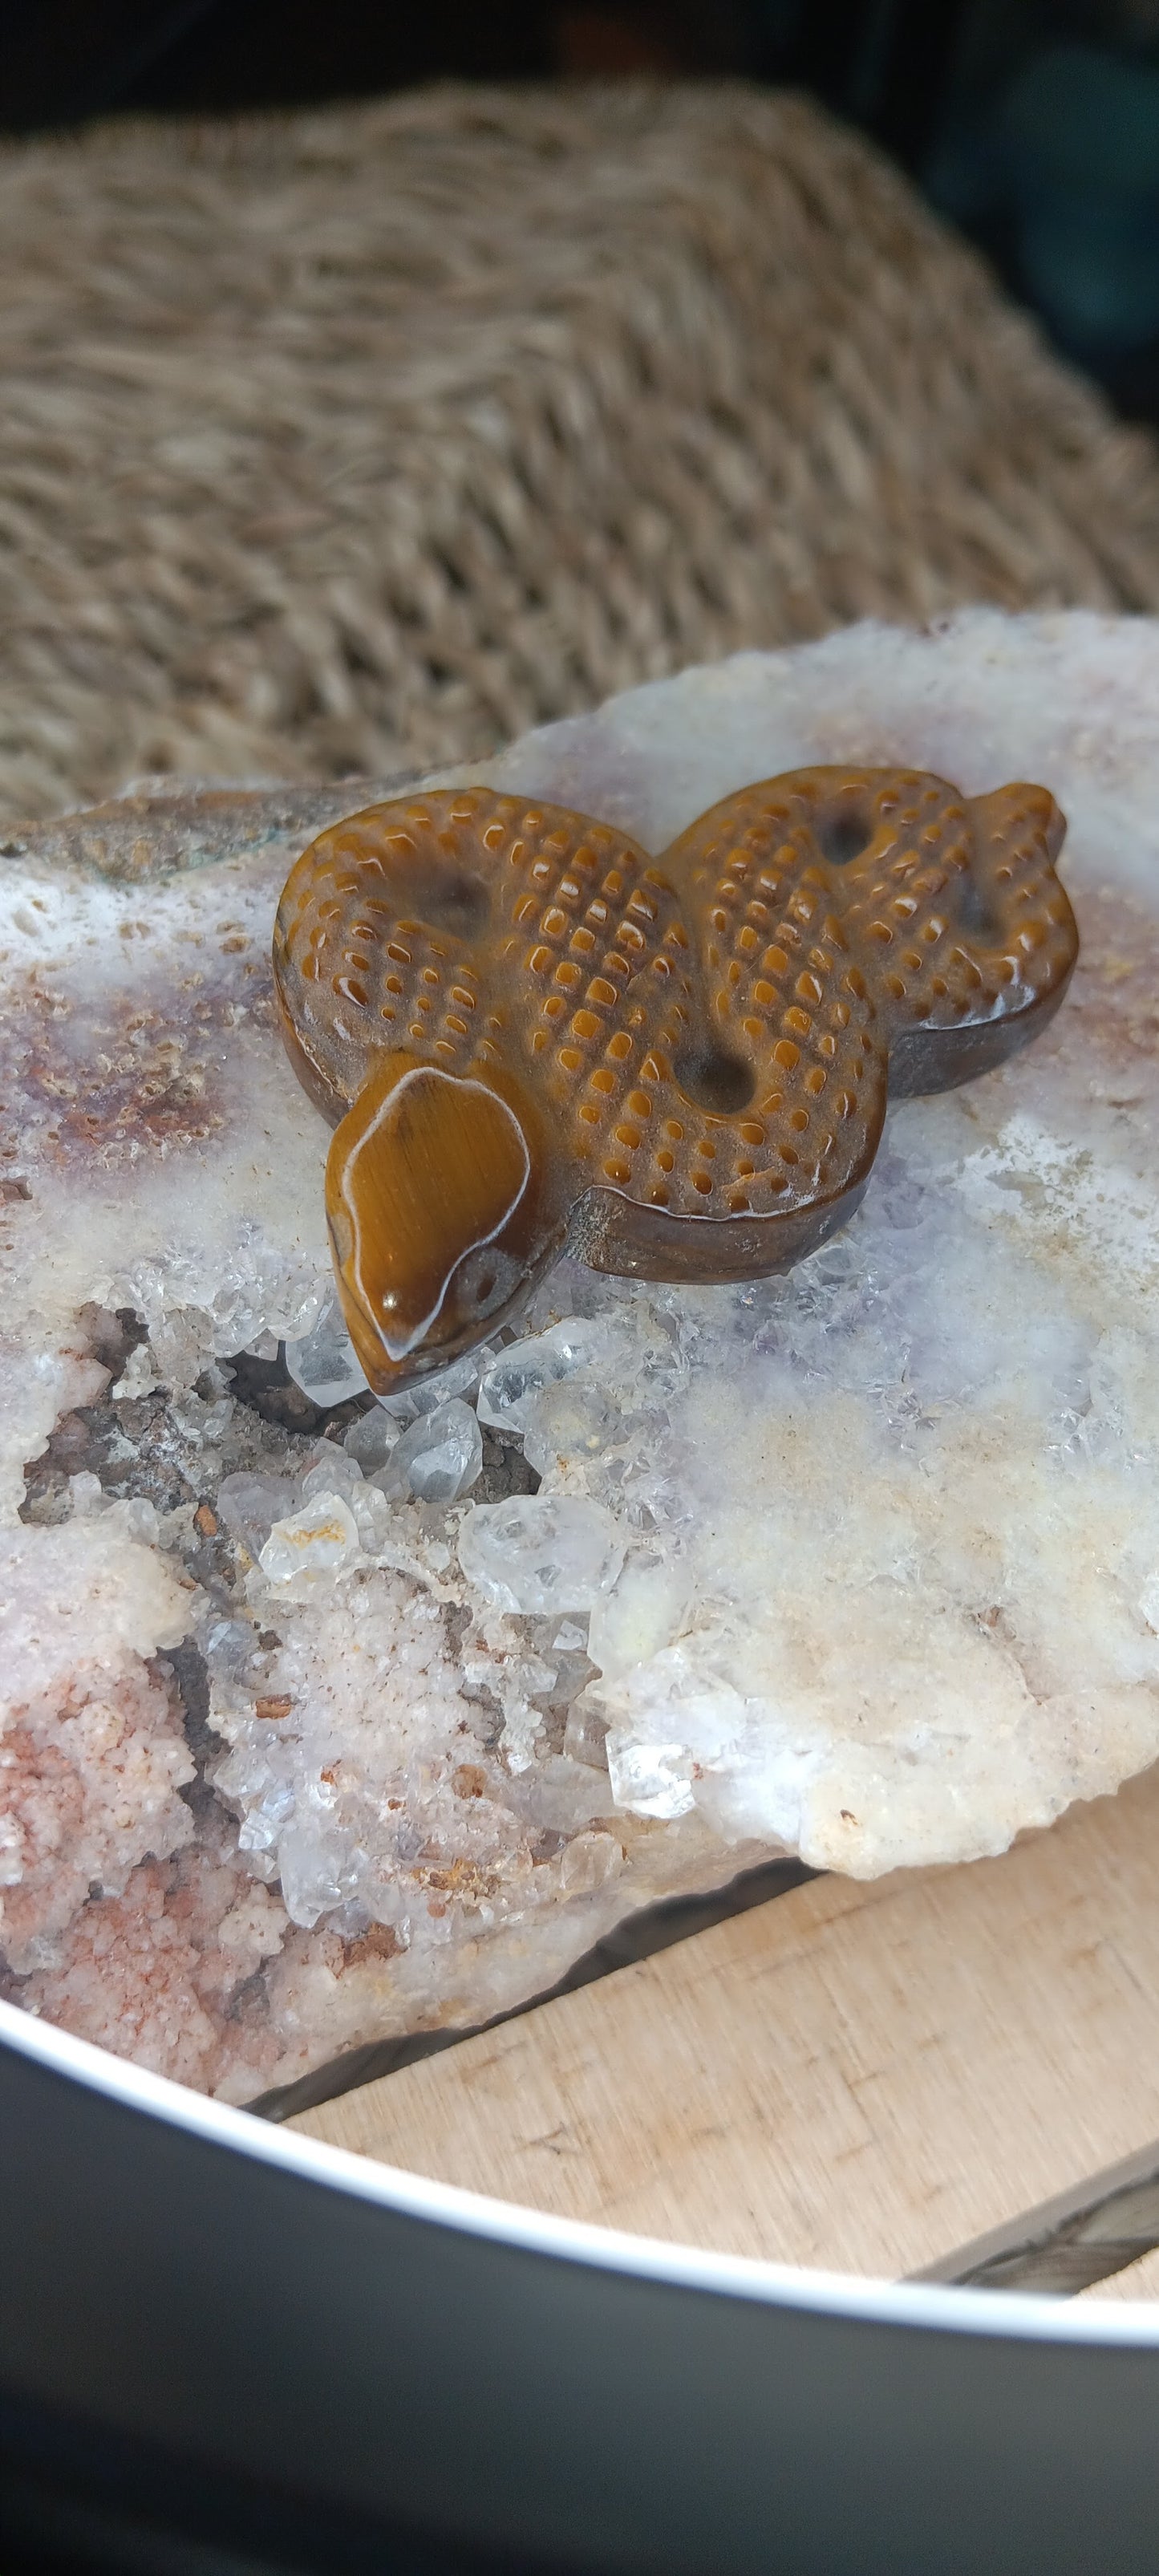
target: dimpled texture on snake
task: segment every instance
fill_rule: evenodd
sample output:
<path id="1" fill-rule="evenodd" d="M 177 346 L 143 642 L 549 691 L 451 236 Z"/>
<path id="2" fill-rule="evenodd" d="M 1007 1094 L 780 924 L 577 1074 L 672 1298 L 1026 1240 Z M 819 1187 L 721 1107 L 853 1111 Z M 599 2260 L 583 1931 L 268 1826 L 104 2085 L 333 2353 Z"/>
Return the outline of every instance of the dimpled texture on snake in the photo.
<path id="1" fill-rule="evenodd" d="M 276 918 L 274 965 L 284 1035 L 297 1074 L 336 1129 L 326 1167 L 327 1212 L 344 1315 L 369 1382 L 380 1393 L 443 1364 L 496 1331 L 564 1247 L 598 1269 L 646 1278 L 719 1283 L 786 1269 L 851 1215 L 868 1181 L 889 1097 L 940 1090 L 993 1067 L 1044 1025 L 1062 998 L 1078 953 L 1076 923 L 1053 866 L 1066 826 L 1048 791 L 1021 783 L 969 800 L 937 777 L 911 771 L 808 768 L 741 789 L 713 807 L 656 858 L 617 828 L 537 800 L 468 787 L 415 794 L 361 812 L 322 833 L 291 870 Z"/>

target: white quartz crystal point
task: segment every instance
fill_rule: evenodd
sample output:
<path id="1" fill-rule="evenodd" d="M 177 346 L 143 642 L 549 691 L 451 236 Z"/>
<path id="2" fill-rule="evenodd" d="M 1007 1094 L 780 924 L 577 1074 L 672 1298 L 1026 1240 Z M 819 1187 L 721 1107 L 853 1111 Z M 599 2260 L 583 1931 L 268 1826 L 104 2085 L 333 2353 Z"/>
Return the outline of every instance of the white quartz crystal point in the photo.
<path id="1" fill-rule="evenodd" d="M 356 1462 L 364 1477 L 373 1475 L 385 1465 L 401 1436 L 402 1426 L 397 1416 L 377 1401 L 373 1406 L 348 1428 L 344 1436 L 343 1446 L 348 1456 Z"/>
<path id="2" fill-rule="evenodd" d="M 678 1738 L 668 1743 L 640 1744 L 619 1736 L 613 1729 L 606 1739 L 605 1751 L 614 1804 L 618 1809 L 644 1817 L 673 1821 L 691 1812 L 695 1802 L 688 1775 L 691 1764 L 686 1748 Z"/>
<path id="3" fill-rule="evenodd" d="M 286 1341 L 285 1360 L 290 1376 L 314 1403 L 323 1408 L 337 1405 L 366 1390 L 368 1383 L 344 1325 L 336 1291 L 330 1291 L 312 1331 L 299 1341 Z"/>
<path id="4" fill-rule="evenodd" d="M 478 1479 L 483 1460 L 482 1437 L 475 1414 L 468 1404 L 456 1398 L 431 1413 L 420 1414 L 402 1436 L 392 1454 L 380 1482 L 388 1494 L 410 1494 L 426 1503 L 451 1504 L 466 1495 Z"/>
<path id="5" fill-rule="evenodd" d="M 324 1439 L 318 1446 L 311 1464 L 302 1477 L 301 1496 L 304 1503 L 321 1494 L 337 1494 L 352 1502 L 354 1494 L 362 1487 L 364 1481 L 362 1468 L 356 1459 L 347 1452 L 344 1446 Z"/>
<path id="6" fill-rule="evenodd" d="M 128 1537 L 145 1546 L 156 1546 L 160 1532 L 160 1523 L 155 1507 L 147 1497 L 131 1496 L 113 1502 L 111 1506 L 112 1515 L 116 1523 Z"/>
<path id="7" fill-rule="evenodd" d="M 298 1574 L 332 1575 L 342 1570 L 359 1552 L 358 1526 L 347 1501 L 338 1493 L 325 1490 L 312 1496 L 297 1512 L 275 1524 L 258 1560 L 263 1572 L 271 1582 L 287 1582 Z"/>
<path id="8" fill-rule="evenodd" d="M 128 1537 L 148 1546 L 156 1546 L 159 1534 L 159 1519 L 154 1505 L 145 1497 L 133 1496 L 115 1499 L 103 1491 L 98 1477 L 86 1470 L 68 1478 L 73 1517 L 79 1520 L 103 1519 Z"/>
<path id="9" fill-rule="evenodd" d="M 380 1398 L 381 1408 L 404 1426 L 457 1398 L 473 1398 L 481 1376 L 495 1358 L 491 1346 L 484 1344 L 438 1370 Z"/>
<path id="10" fill-rule="evenodd" d="M 459 1565 L 468 1581 L 502 1610 L 529 1615 L 587 1611 L 616 1582 L 624 1562 L 625 1547 L 610 1513 L 602 1505 L 582 1497 L 538 1494 L 475 1507 L 458 1534 Z"/>
<path id="11" fill-rule="evenodd" d="M 588 1644 L 589 1656 L 606 1682 L 616 1681 L 649 1662 L 680 1635 L 689 1607 L 692 1586 L 688 1570 L 682 1558 L 642 1556 L 627 1565 L 612 1594 L 597 1603 L 591 1619 Z"/>
<path id="12" fill-rule="evenodd" d="M 595 1357 L 604 1337 L 601 1325 L 571 1316 L 545 1332 L 514 1342 L 492 1359 L 481 1378 L 478 1401 L 479 1419 L 485 1424 L 504 1432 L 523 1434 L 532 1418 L 537 1401 L 546 1389 Z"/>
<path id="13" fill-rule="evenodd" d="M 241 1472 L 226 1476 L 217 1488 L 216 1505 L 218 1515 L 231 1537 L 239 1541 L 254 1558 L 258 1557 L 275 1523 L 291 1513 L 298 1498 L 294 1480 L 286 1477 Z"/>

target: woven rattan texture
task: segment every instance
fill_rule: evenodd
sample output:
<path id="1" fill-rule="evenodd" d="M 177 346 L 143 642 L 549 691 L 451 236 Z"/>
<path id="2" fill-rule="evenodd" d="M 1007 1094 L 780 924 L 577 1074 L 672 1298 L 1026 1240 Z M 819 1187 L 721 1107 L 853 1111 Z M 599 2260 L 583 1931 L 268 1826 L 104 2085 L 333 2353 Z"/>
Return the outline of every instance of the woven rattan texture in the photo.
<path id="1" fill-rule="evenodd" d="M 4 147 L 0 159 L 0 799 L 7 814 L 44 812 L 150 769 L 232 776 L 376 771 L 476 754 L 522 728 L 698 658 L 810 637 L 867 611 L 920 620 L 965 600 L 1159 609 L 1159 458 L 1060 366 L 886 164 L 804 101 L 747 88 L 428 92 L 341 110 L 209 125 L 127 123 Z"/>

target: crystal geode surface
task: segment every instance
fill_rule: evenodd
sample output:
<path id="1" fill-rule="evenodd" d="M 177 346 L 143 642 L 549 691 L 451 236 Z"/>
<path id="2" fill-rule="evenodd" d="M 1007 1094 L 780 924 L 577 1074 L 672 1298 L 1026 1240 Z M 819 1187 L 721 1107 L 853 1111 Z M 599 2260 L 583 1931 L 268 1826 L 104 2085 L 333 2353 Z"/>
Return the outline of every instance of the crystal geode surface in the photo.
<path id="1" fill-rule="evenodd" d="M 894 1108 L 866 1201 L 848 1229 L 786 1278 L 734 1288 L 647 1288 L 562 1266 L 541 1290 L 519 1334 L 383 1412 L 327 1343 L 330 1289 L 320 1181 L 328 1134 L 283 1059 L 272 1012 L 268 935 L 282 879 L 319 817 L 255 801 L 261 831 L 222 812 L 208 842 L 160 823 L 59 824 L 14 835 L 4 862 L 1 1462 L 3 1489 L 2 1935 L 16 1999 L 162 2071 L 244 2101 L 368 2040 L 484 2018 L 542 1989 L 632 1906 L 729 1876 L 775 1850 L 859 1874 L 992 1852 L 1159 1755 L 1159 1232 L 1152 1142 L 1159 1091 L 1159 625 L 1079 616 L 1010 620 L 979 611 L 923 637 L 866 626 L 793 654 L 748 656 L 640 690 L 524 740 L 470 777 L 601 815 L 657 849 L 721 794 L 758 777 L 811 762 L 920 765 L 975 794 L 1019 776 L 1051 787 L 1070 819 L 1062 866 L 1084 942 L 1074 986 L 1051 1030 L 1005 1068 L 950 1095 Z"/>

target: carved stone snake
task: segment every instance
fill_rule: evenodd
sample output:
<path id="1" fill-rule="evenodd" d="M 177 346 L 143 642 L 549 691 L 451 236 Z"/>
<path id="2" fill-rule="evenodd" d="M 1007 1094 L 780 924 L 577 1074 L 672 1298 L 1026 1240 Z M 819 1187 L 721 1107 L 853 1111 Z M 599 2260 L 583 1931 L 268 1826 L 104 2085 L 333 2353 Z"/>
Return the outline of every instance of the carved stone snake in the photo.
<path id="1" fill-rule="evenodd" d="M 285 1040 L 298 1076 L 333 1125 L 325 1195 L 343 1313 L 368 1380 L 379 1393 L 441 1365 L 495 1332 L 564 1247 L 604 1272 L 713 1283 L 769 1274 L 800 1260 L 852 1214 L 867 1185 L 888 1098 L 945 1089 L 992 1068 L 1044 1026 L 1062 999 L 1079 950 L 1076 923 L 1053 866 L 1066 825 L 1047 790 L 1019 783 L 971 800 L 931 774 L 816 767 L 748 786 L 711 808 L 656 858 L 620 830 L 565 809 L 480 788 L 414 792 L 326 829 L 291 869 L 276 917 L 274 967 Z"/>

